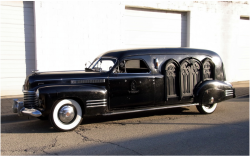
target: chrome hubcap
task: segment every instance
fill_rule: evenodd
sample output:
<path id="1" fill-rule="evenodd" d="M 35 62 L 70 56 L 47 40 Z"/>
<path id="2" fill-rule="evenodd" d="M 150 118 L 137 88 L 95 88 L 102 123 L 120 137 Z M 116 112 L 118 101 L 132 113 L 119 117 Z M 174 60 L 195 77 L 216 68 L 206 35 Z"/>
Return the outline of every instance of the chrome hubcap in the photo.
<path id="1" fill-rule="evenodd" d="M 61 122 L 65 123 L 69 123 L 73 120 L 75 116 L 75 112 L 74 107 L 69 105 L 64 105 L 66 106 L 61 107 L 59 111 L 58 116 Z"/>

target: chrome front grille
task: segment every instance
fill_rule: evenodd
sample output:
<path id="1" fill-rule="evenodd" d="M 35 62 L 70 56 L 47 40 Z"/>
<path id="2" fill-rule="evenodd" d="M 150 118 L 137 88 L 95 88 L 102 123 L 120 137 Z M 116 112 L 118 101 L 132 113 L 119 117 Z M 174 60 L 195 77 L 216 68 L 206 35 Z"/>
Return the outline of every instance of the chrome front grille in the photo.
<path id="1" fill-rule="evenodd" d="M 225 90 L 225 96 L 233 96 L 233 90 Z"/>
<path id="2" fill-rule="evenodd" d="M 37 106 L 38 106 L 38 98 L 37 100 L 36 95 L 34 91 L 24 91 L 24 107 L 27 108 L 33 108 Z"/>

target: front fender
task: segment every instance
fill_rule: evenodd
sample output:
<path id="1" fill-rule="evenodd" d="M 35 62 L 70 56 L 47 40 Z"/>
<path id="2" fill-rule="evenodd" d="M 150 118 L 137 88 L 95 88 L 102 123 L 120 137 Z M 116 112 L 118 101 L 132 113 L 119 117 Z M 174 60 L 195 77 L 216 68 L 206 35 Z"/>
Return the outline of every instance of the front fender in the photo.
<path id="1" fill-rule="evenodd" d="M 78 102 L 81 106 L 84 113 L 85 113 L 86 109 L 86 104 L 88 100 L 97 100 L 106 99 L 107 101 L 107 90 L 104 86 L 100 86 L 88 84 L 85 84 L 81 85 L 55 85 L 45 86 L 38 88 L 39 90 L 39 98 L 41 101 L 43 110 L 43 115 L 48 115 L 52 106 L 54 103 L 63 99 L 73 99 Z M 107 107 L 105 107 L 102 109 L 104 112 Z"/>
<path id="2" fill-rule="evenodd" d="M 217 103 L 235 97 L 235 89 L 229 84 L 225 82 L 221 81 L 213 80 L 208 80 L 210 81 L 205 81 L 201 83 L 195 88 L 194 92 L 195 102 L 197 103 L 208 104 Z M 227 93 L 230 92 L 230 94 Z"/>

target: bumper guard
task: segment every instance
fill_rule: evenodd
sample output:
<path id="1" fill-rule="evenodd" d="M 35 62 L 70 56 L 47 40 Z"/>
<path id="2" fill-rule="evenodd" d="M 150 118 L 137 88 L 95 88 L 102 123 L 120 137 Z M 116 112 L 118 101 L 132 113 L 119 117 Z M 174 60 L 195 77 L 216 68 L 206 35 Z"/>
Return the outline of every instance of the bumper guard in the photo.
<path id="1" fill-rule="evenodd" d="M 40 117 L 42 114 L 39 110 L 35 109 L 32 108 L 32 109 L 25 108 L 22 101 L 17 100 L 19 99 L 15 99 L 14 98 L 12 107 L 13 113 L 17 113 L 19 115 L 17 116 L 30 115 L 34 117 Z"/>

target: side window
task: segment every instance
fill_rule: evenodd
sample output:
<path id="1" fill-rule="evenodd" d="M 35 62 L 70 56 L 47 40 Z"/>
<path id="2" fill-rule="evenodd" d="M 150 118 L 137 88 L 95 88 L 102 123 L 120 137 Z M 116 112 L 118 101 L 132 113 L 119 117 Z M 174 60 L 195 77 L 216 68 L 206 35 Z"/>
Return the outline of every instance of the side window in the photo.
<path id="1" fill-rule="evenodd" d="M 149 73 L 150 71 L 146 63 L 142 60 L 125 60 L 121 62 L 120 61 L 119 67 L 116 68 L 114 72 L 115 73 Z"/>
<path id="2" fill-rule="evenodd" d="M 150 71 L 146 64 L 143 60 L 125 60 L 125 67 L 126 73 L 149 73 Z"/>

